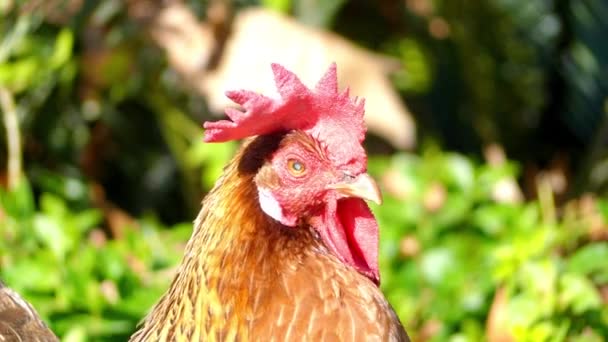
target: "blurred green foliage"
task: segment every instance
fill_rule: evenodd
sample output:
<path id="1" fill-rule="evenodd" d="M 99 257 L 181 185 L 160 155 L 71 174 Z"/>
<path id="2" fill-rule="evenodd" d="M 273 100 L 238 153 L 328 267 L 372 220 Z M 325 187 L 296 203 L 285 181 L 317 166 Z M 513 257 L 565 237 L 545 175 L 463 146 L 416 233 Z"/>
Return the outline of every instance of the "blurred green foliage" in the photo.
<path id="1" fill-rule="evenodd" d="M 170 269 L 180 261 L 184 244 L 191 232 L 191 224 L 180 224 L 164 230 L 154 218 L 144 218 L 138 221 L 137 227 L 125 227 L 125 234 L 120 239 L 108 240 L 98 226 L 102 221 L 101 211 L 94 209 L 72 211 L 63 199 L 48 193 L 41 194 L 37 206 L 29 184 L 24 180 L 14 191 L 0 191 L 3 218 L 0 224 L 0 277 L 14 289 L 31 301 L 41 315 L 64 341 L 77 341 L 127 339 L 146 312 L 165 291 L 171 276 Z"/>
<path id="2" fill-rule="evenodd" d="M 549 187 L 542 187 L 539 201 L 524 203 L 503 202 L 495 198 L 501 183 L 517 175 L 514 165 L 509 163 L 499 166 L 479 164 L 461 155 L 429 148 L 420 155 L 398 154 L 389 158 L 375 158 L 370 161 L 370 170 L 380 177 L 393 195 L 386 196 L 384 205 L 374 208 L 381 225 L 381 267 L 383 271 L 382 288 L 402 319 L 412 332 L 415 340 L 448 341 L 478 341 L 491 332 L 486 323 L 489 316 L 500 317 L 492 326 L 518 341 L 602 341 L 608 338 L 608 308 L 604 292 L 608 283 L 608 242 L 593 239 L 593 217 L 605 227 L 608 217 L 600 208 L 608 203 L 591 201 L 591 210 L 583 213 L 575 207 L 568 207 L 558 219 Z"/>
<path id="3" fill-rule="evenodd" d="M 333 30 L 374 51 L 395 57 L 404 66 L 393 73 L 392 81 L 416 116 L 423 145 L 416 154 L 394 151 L 384 156 L 371 156 L 369 167 L 388 193 L 384 205 L 373 208 L 382 226 L 381 249 L 382 287 L 415 341 L 465 341 L 496 340 L 503 335 L 518 341 L 608 341 L 608 201 L 589 195 L 574 197 L 586 192 L 605 193 L 608 182 L 608 84 L 607 5 L 600 0 L 501 0 L 471 1 L 457 0 L 357 1 L 261 0 L 260 4 L 318 28 Z M 133 17 L 135 1 L 8 1 L 0 1 L 0 86 L 13 97 L 22 131 L 25 175 L 14 189 L 0 188 L 0 278 L 31 301 L 55 332 L 66 341 L 123 341 L 166 288 L 181 255 L 202 196 L 214 184 L 237 144 L 203 144 L 201 122 L 210 117 L 204 99 L 183 85 L 177 74 L 167 66 L 163 52 L 148 39 L 144 21 Z M 561 157 L 568 161 L 564 171 L 569 187 L 567 193 L 554 197 L 551 186 L 534 172 Z M 528 201 L 507 200 L 499 195 L 508 181 L 529 184 L 532 177 L 533 189 L 525 189 Z M 499 143 L 513 160 L 498 164 L 481 161 L 481 151 L 490 143 Z M 5 170 L 8 157 L 4 129 L 0 141 L 0 167 Z M 197 15 L 204 19 L 209 1 L 188 1 Z M 235 12 L 258 1 L 234 1 Z M 7 175 L 0 173 L 3 186 Z"/>

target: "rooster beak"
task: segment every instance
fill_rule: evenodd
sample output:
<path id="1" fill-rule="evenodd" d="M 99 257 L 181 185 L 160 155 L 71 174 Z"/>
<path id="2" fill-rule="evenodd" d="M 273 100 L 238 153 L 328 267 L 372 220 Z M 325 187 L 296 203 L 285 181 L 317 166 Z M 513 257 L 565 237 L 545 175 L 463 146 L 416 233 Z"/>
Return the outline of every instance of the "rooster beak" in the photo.
<path id="1" fill-rule="evenodd" d="M 347 197 L 356 197 L 374 202 L 378 204 L 382 204 L 382 196 L 377 184 L 369 174 L 363 173 L 353 179 L 330 185 L 329 188 L 335 190 L 339 193 Z"/>

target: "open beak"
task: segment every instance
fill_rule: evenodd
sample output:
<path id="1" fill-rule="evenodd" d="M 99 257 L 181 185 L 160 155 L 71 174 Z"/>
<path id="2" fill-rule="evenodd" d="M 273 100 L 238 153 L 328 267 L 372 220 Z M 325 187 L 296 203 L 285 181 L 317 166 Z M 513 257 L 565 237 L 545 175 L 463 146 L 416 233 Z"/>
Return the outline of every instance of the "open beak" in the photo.
<path id="1" fill-rule="evenodd" d="M 347 197 L 355 197 L 374 202 L 378 204 L 382 204 L 382 196 L 377 184 L 369 174 L 364 173 L 351 180 L 334 184 L 328 187 Z"/>

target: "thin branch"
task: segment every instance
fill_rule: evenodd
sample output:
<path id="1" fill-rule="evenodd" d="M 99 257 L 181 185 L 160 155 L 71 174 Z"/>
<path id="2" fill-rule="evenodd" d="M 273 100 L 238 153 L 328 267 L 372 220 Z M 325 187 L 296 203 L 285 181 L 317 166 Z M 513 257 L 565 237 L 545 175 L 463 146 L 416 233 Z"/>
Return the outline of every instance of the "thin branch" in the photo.
<path id="1" fill-rule="evenodd" d="M 13 189 L 17 186 L 21 176 L 22 168 L 21 140 L 16 108 L 13 97 L 10 91 L 4 87 L 0 87 L 0 107 L 2 111 L 4 124 L 6 129 L 8 162 L 7 169 L 8 167 L 8 188 Z"/>

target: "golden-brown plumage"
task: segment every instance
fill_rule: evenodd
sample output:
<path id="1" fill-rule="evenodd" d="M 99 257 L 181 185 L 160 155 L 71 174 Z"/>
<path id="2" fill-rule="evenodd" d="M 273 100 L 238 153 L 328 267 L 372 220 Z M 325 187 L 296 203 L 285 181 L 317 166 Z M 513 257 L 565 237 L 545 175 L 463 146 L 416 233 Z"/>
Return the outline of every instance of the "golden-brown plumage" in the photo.
<path id="1" fill-rule="evenodd" d="M 226 168 L 222 177 L 203 202 L 203 207 L 195 222 L 195 229 L 186 249 L 184 258 L 168 291 L 153 309 L 131 341 L 293 341 L 408 341 L 407 336 L 394 312 L 378 288 L 371 280 L 336 258 L 326 247 L 315 230 L 302 223 L 297 227 L 286 227 L 270 218 L 260 210 L 254 178 L 271 152 L 276 149 L 283 137 L 275 135 L 259 137 L 245 145 Z"/>

